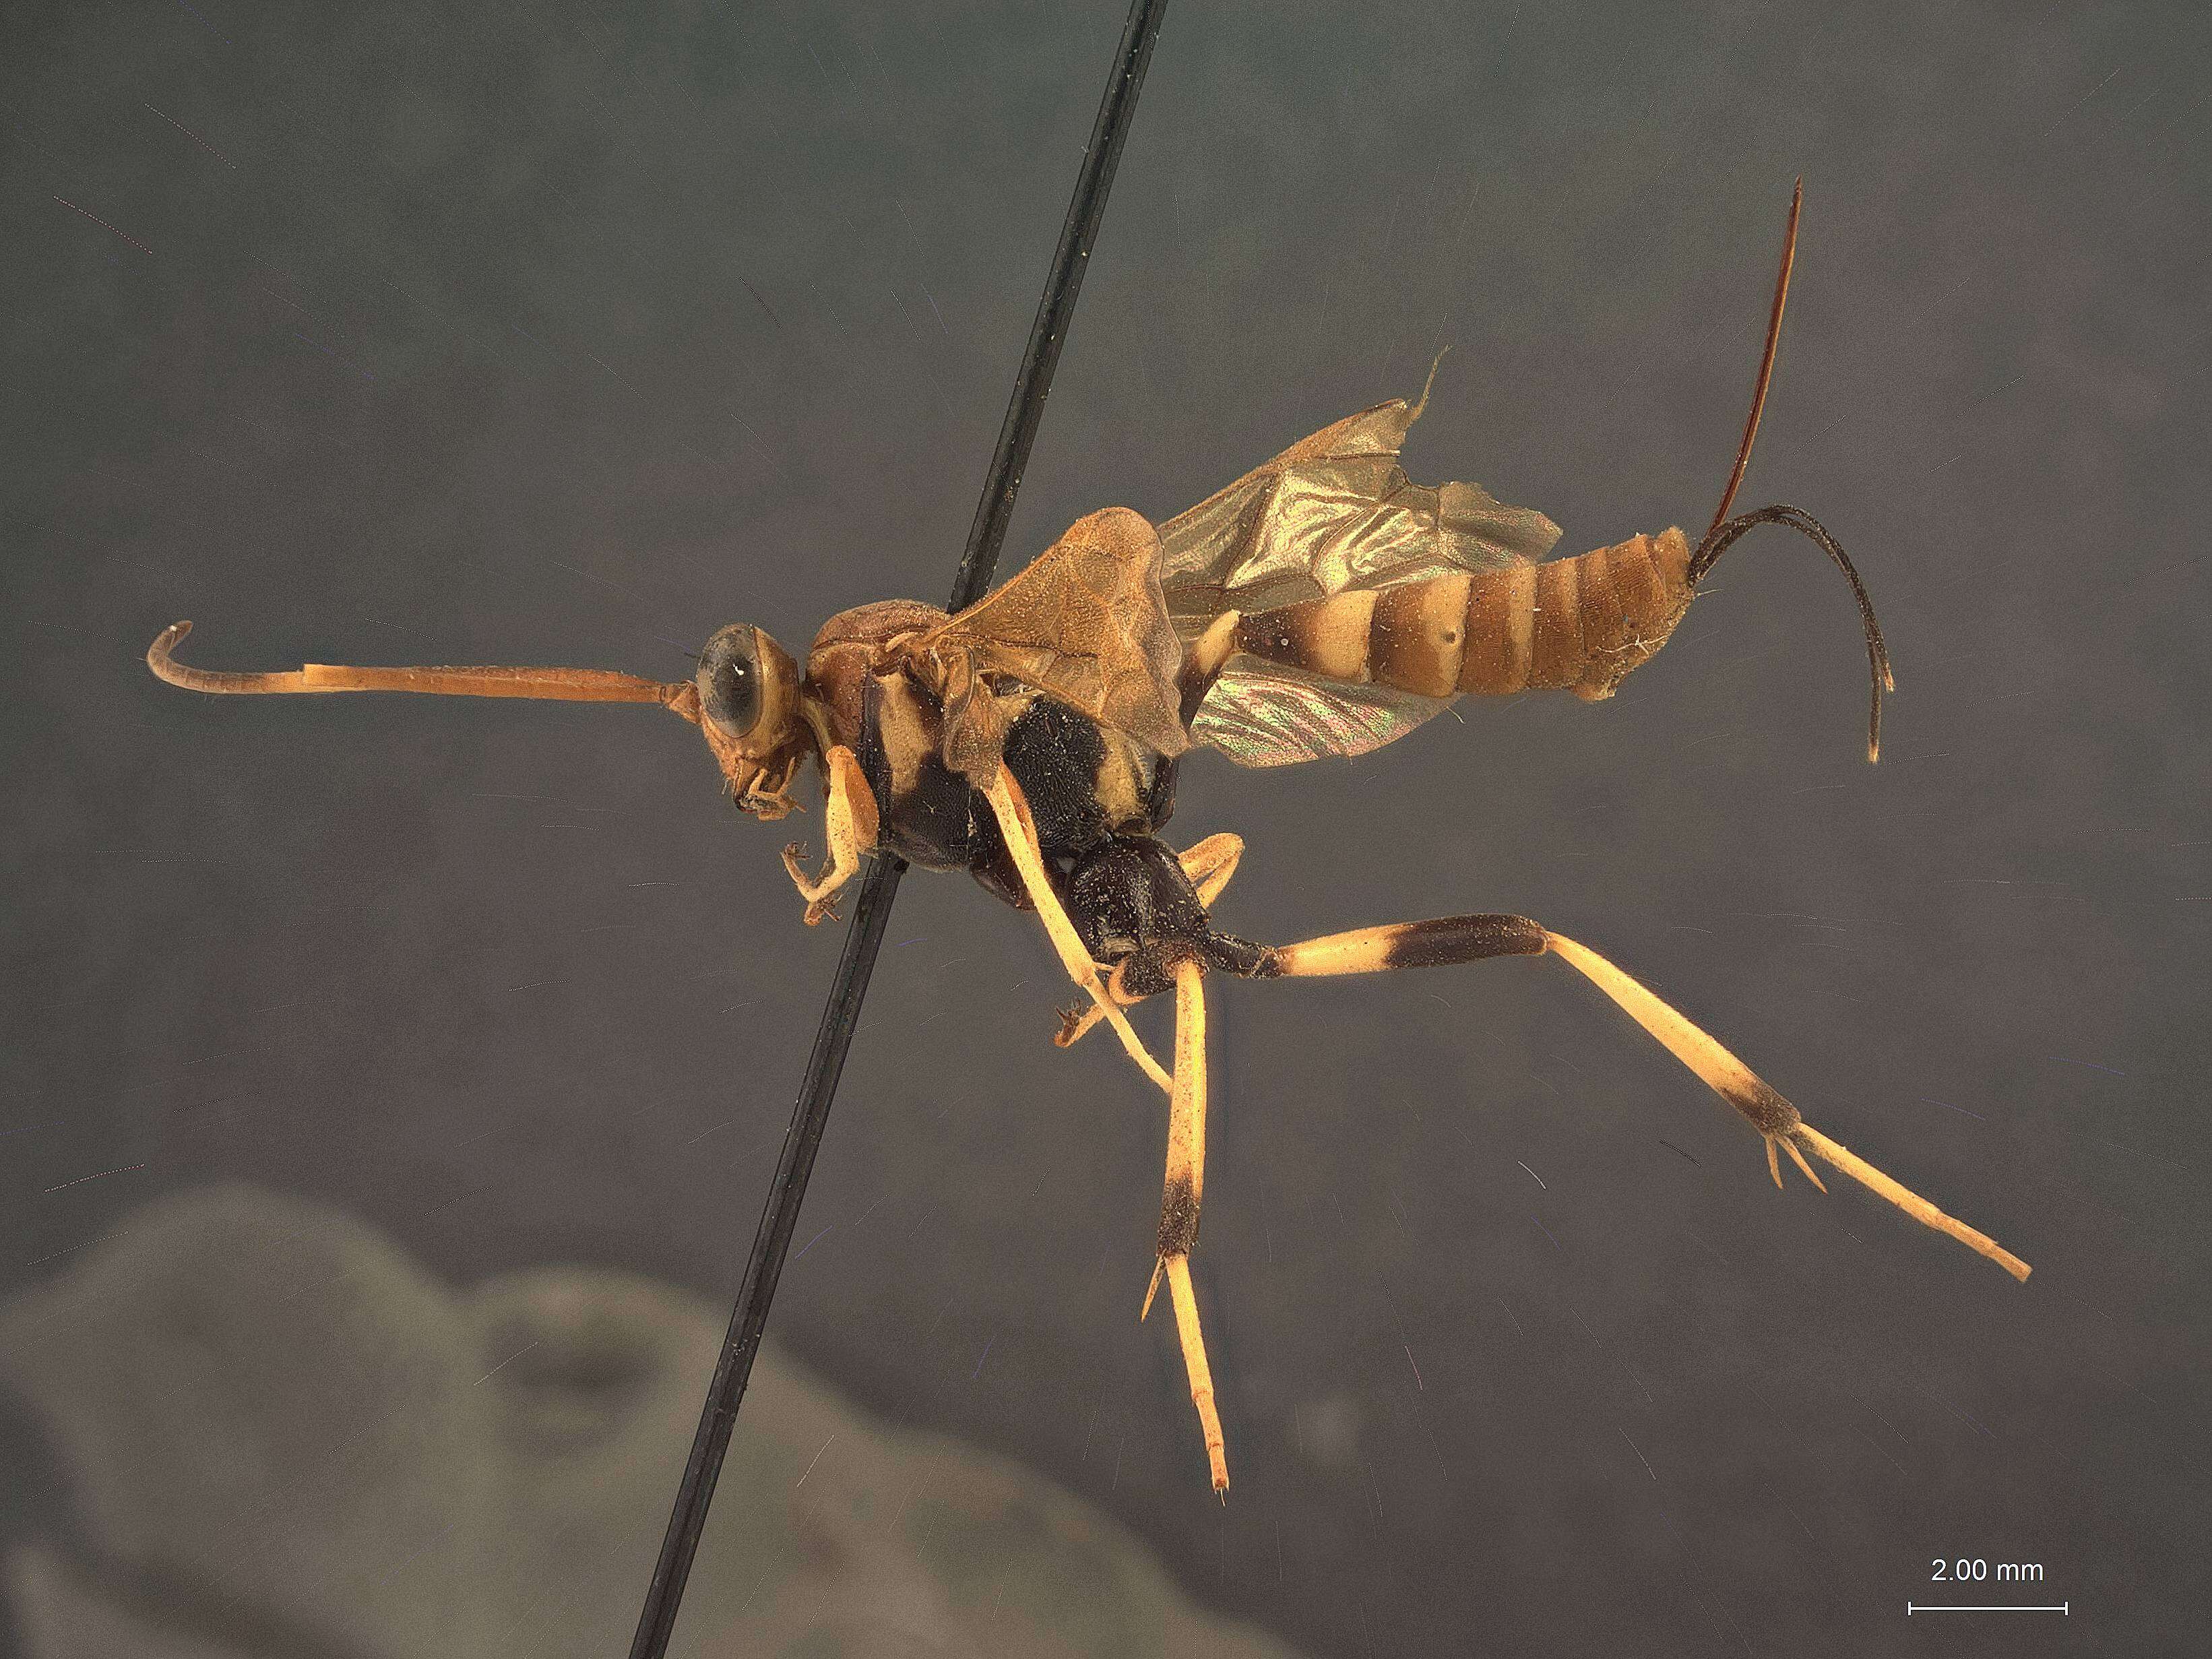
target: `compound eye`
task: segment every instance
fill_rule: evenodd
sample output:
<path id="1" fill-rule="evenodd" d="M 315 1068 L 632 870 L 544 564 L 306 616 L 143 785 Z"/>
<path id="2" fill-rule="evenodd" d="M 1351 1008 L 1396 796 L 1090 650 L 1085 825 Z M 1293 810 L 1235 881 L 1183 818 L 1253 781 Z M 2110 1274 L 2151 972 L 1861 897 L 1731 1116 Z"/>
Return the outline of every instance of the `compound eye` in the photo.
<path id="1" fill-rule="evenodd" d="M 758 724 L 762 710 L 762 675 L 754 628 L 741 624 L 722 629 L 710 640 L 702 656 L 697 677 L 703 713 L 731 737 L 744 738 Z"/>

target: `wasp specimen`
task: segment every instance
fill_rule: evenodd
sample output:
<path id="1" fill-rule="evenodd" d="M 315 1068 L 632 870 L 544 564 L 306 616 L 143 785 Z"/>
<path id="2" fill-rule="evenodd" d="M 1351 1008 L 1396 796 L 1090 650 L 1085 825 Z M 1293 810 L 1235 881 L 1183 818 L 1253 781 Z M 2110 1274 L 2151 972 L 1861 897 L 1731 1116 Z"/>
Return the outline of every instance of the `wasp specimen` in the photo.
<path id="1" fill-rule="evenodd" d="M 1522 915 L 1472 914 L 1388 924 L 1272 946 L 1219 931 L 1210 913 L 1243 852 L 1240 837 L 1219 834 L 1179 852 L 1163 842 L 1182 756 L 1202 746 L 1254 768 L 1364 753 L 1402 736 L 1463 695 L 1559 689 L 1600 701 L 1668 640 L 1714 562 L 1750 528 L 1771 522 L 1802 531 L 1842 569 L 1860 606 L 1873 684 L 1867 753 L 1878 756 L 1881 694 L 1894 684 L 1871 602 L 1843 548 L 1807 513 L 1783 504 L 1729 518 L 1771 379 L 1796 243 L 1802 189 L 1794 198 L 1750 413 L 1717 512 L 1695 546 L 1677 527 L 1567 558 L 1546 560 L 1560 532 L 1542 514 L 1503 504 L 1474 483 L 1413 484 L 1397 454 L 1427 402 L 1387 401 L 1306 438 L 1190 510 L 1157 526 L 1126 507 L 1091 514 L 1007 583 L 957 616 L 913 600 L 867 604 L 830 619 L 800 661 L 755 625 L 733 623 L 711 635 L 691 680 L 666 684 L 605 671 L 499 667 L 366 668 L 318 665 L 270 674 L 207 672 L 174 659 L 190 623 L 173 624 L 149 649 L 149 665 L 168 683 L 211 694 L 386 691 L 658 703 L 698 726 L 738 808 L 762 820 L 787 816 L 799 772 L 811 763 L 824 785 L 828 864 L 811 876 L 796 843 L 782 857 L 814 925 L 873 851 L 936 870 L 965 870 L 1007 903 L 1036 912 L 1085 1001 L 1063 1014 L 1055 1042 L 1066 1047 L 1103 1020 L 1170 1100 L 1165 1184 L 1146 1313 L 1166 1283 L 1215 1490 L 1228 1487 L 1226 1452 L 1188 1263 L 1199 1234 L 1206 1109 L 1205 975 L 1296 979 L 1553 955 L 1587 977 L 1752 1125 L 1778 1187 L 1780 1151 L 1819 1187 L 1810 1158 L 1823 1161 L 2025 1280 L 2029 1266 L 1824 1134 L 1719 1042 L 1598 953 Z M 1176 1013 L 1171 1066 L 1152 1057 L 1127 1018 L 1134 1003 L 1171 992 Z"/>

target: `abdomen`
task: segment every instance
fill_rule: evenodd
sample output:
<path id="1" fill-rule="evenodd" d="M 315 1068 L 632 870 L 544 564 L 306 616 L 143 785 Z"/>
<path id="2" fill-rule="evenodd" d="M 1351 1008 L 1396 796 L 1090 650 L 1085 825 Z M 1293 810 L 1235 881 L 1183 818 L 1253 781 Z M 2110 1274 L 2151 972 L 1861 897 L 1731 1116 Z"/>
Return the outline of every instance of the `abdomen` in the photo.
<path id="1" fill-rule="evenodd" d="M 1603 698 L 1665 642 L 1692 597 L 1686 574 L 1691 550 L 1679 528 L 1570 558 L 1444 576 L 1379 590 L 1344 593 L 1243 617 L 1237 627 L 1236 649 L 1338 680 L 1380 684 L 1430 696 L 1565 688 L 1585 699 Z"/>

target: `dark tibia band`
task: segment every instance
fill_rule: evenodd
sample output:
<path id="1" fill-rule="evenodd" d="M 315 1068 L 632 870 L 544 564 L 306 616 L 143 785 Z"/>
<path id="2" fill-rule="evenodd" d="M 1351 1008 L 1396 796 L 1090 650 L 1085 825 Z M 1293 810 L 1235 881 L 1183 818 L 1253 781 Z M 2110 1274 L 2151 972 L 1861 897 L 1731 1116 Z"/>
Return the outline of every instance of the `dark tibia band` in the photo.
<path id="1" fill-rule="evenodd" d="M 1548 949 L 1547 931 L 1527 917 L 1500 914 L 1483 914 L 1389 924 L 1334 934 L 1273 949 L 1254 970 L 1257 977 L 1314 976 L 1377 972 L 1400 969 L 1454 965 L 1500 957 L 1542 955 Z"/>

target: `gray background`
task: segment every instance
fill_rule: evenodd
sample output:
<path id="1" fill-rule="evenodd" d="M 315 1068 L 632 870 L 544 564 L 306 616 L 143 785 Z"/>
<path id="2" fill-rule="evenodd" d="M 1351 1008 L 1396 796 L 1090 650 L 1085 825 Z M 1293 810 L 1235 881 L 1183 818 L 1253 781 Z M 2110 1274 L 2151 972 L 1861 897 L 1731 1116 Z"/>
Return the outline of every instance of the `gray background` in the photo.
<path id="1" fill-rule="evenodd" d="M 1746 1130 L 1565 969 L 1519 963 L 1361 983 L 1220 988 L 1202 1284 L 1237 1487 L 1213 1503 L 1169 1330 L 1134 1325 L 1156 1216 L 1163 1112 L 1109 1042 L 1050 1049 L 1057 972 L 1030 925 L 957 878 L 908 882 L 785 1279 L 775 1328 L 865 1405 L 1026 1459 L 1153 1539 L 1194 1593 L 1321 1652 L 2177 1652 L 2204 1607 L 2205 794 L 2206 25 L 2197 8 L 1202 8 L 1170 15 L 1015 525 L 1008 568 L 1100 504 L 1165 517 L 1326 420 L 1417 387 L 1436 348 L 1454 345 L 1408 464 L 1550 512 L 1572 551 L 1709 514 L 1742 416 L 1791 178 L 1805 174 L 1808 213 L 1778 384 L 1744 501 L 1802 502 L 1854 550 L 1886 622 L 1900 679 L 1881 766 L 1860 759 L 1864 672 L 1848 596 L 1808 545 L 1770 531 L 1731 554 L 1670 650 L 1603 706 L 1552 695 L 1467 708 L 1370 760 L 1267 775 L 1189 766 L 1176 838 L 1235 827 L 1251 844 L 1224 919 L 1266 939 L 1458 909 L 1521 909 L 1609 951 L 1710 1024 L 1825 1128 L 2037 1265 L 2026 1288 L 1856 1190 L 1774 1192 Z M 835 609 L 946 588 L 1120 22 L 1115 8 L 18 4 L 0 70 L 0 493 L 9 884 L 4 1122 L 8 1273 L 38 1279 L 163 1190 L 240 1176 L 343 1204 L 461 1281 L 526 1262 L 605 1262 L 724 1295 L 733 1287 L 839 939 L 802 928 L 769 830 L 737 821 L 694 732 L 652 710 L 389 699 L 204 701 L 156 686 L 138 658 L 161 624 L 194 617 L 193 659 L 574 662 L 674 678 L 714 626 L 742 616 L 799 647 Z M 2071 1617 L 1905 1619 L 1938 1554 L 2039 1562 Z M 11 1523 L 67 1533 L 51 1469 L 13 1472 Z"/>

